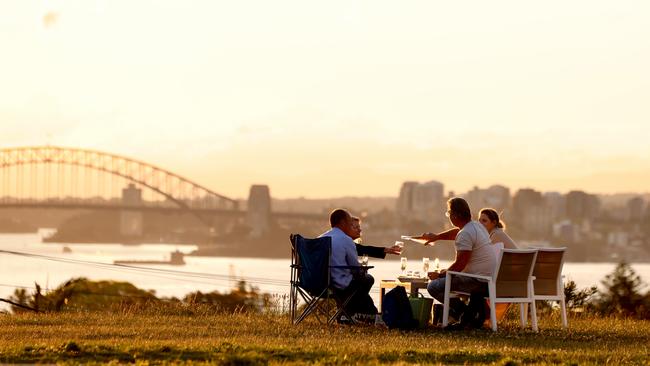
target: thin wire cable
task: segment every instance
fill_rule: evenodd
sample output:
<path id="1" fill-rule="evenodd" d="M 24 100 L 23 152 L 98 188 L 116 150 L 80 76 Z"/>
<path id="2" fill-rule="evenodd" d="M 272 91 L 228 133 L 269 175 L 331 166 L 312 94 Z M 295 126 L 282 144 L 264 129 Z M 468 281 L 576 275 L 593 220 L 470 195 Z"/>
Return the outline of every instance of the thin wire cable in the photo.
<path id="1" fill-rule="evenodd" d="M 0 253 L 59 262 L 73 264 L 77 264 L 112 270 L 122 269 L 128 271 L 139 272 L 151 276 L 155 273 L 165 274 L 182 277 L 199 278 L 215 280 L 234 281 L 238 282 L 243 281 L 253 284 L 260 284 L 280 286 L 289 286 L 288 281 L 277 279 L 270 279 L 258 277 L 248 277 L 206 273 L 174 270 L 142 267 L 129 265 L 108 263 L 73 259 L 50 256 L 30 253 L 2 250 L 0 250 Z"/>
<path id="2" fill-rule="evenodd" d="M 239 282 L 243 281 L 253 285 L 269 285 L 283 287 L 290 287 L 289 281 L 277 279 L 269 279 L 257 277 L 248 277 L 206 273 L 152 268 L 143 267 L 121 264 L 116 264 L 56 257 L 30 253 L 2 250 L 0 250 L 0 253 L 47 260 L 65 263 L 91 266 L 108 270 L 120 272 L 120 270 L 138 272 L 147 276 L 173 280 L 203 284 L 209 284 L 214 285 L 214 283 L 166 276 L 162 276 L 159 274 L 165 274 L 182 277 L 199 278 L 210 279 L 214 281 Z M 369 292 L 376 294 L 380 292 L 379 289 L 372 288 Z"/>

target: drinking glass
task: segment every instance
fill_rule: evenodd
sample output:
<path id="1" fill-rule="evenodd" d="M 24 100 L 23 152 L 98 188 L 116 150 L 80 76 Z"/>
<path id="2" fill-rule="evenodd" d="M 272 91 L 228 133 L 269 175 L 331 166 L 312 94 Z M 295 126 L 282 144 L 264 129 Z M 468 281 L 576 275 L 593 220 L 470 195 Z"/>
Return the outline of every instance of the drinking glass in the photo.
<path id="1" fill-rule="evenodd" d="M 423 270 L 425 274 L 428 273 L 429 269 L 429 259 L 428 257 L 424 257 L 422 260 L 423 264 Z"/>
<path id="2" fill-rule="evenodd" d="M 404 242 L 400 241 L 395 241 L 394 245 L 399 247 L 400 254 L 402 253 L 404 245 Z"/>
<path id="3" fill-rule="evenodd" d="M 368 264 L 368 255 L 363 255 L 361 258 L 361 265 L 363 266 L 367 266 Z"/>
<path id="4" fill-rule="evenodd" d="M 436 257 L 434 261 L 435 267 L 435 271 L 438 272 L 440 271 L 440 267 L 439 258 Z"/>
<path id="5" fill-rule="evenodd" d="M 402 273 L 402 275 L 405 275 L 405 273 L 407 265 L 407 258 L 405 257 L 401 257 L 400 260 L 401 267 Z"/>

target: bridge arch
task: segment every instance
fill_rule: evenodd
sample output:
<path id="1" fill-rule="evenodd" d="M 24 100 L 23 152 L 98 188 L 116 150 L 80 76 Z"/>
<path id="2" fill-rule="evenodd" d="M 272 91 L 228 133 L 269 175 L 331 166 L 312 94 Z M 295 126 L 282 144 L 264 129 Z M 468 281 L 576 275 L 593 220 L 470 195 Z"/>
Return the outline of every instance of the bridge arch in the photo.
<path id="1" fill-rule="evenodd" d="M 203 208 L 207 205 L 211 208 L 230 210 L 238 210 L 238 201 L 217 193 L 199 184 L 172 172 L 154 165 L 134 159 L 114 154 L 94 150 L 51 146 L 35 146 L 0 149 L 0 172 L 5 172 L 12 168 L 34 165 L 47 166 L 75 166 L 93 170 L 116 176 L 137 184 L 161 195 L 181 208 L 192 209 L 199 205 Z"/>

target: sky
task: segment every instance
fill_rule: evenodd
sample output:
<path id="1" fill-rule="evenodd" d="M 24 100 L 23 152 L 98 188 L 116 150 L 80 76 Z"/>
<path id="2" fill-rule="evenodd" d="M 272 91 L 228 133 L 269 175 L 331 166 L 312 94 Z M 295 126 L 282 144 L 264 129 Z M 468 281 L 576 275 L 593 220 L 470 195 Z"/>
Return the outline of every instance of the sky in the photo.
<path id="1" fill-rule="evenodd" d="M 58 1 L 0 0 L 0 148 L 41 145 L 88 148 L 135 158 L 173 171 L 228 197 L 246 197 L 251 184 L 268 184 L 274 197 L 396 196 L 403 181 L 441 181 L 447 190 L 458 192 L 494 184 L 564 192 L 577 188 L 595 193 L 648 192 L 650 173 L 650 1 L 621 2 L 592 0 L 528 2 L 524 1 L 264 1 L 100 0 Z"/>

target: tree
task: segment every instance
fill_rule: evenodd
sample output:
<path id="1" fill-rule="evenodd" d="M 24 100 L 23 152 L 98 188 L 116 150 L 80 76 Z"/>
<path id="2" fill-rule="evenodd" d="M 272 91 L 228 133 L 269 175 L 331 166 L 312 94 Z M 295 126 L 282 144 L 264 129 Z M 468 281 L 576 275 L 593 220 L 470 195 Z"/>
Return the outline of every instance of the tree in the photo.
<path id="1" fill-rule="evenodd" d="M 650 310 L 648 305 L 650 304 L 650 294 L 642 294 L 641 290 L 646 286 L 629 264 L 623 262 L 619 264 L 611 274 L 607 275 L 601 283 L 605 286 L 605 291 L 601 292 L 597 307 L 601 313 L 619 315 L 628 317 L 650 318 Z"/>

